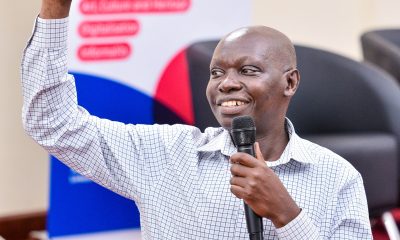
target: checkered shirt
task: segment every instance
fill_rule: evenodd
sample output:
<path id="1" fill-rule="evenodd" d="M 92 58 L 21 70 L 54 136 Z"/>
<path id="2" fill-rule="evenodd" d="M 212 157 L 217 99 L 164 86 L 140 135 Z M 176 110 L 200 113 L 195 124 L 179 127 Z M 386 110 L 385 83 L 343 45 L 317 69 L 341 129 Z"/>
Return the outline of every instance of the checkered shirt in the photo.
<path id="1" fill-rule="evenodd" d="M 38 18 L 36 22 L 33 35 L 24 52 L 22 67 L 22 81 L 24 101 L 23 112 L 23 122 L 27 133 L 49 152 L 76 171 L 103 186 L 127 198 L 135 201 L 140 210 L 143 239 L 217 239 L 248 239 L 243 202 L 231 193 L 229 181 L 231 177 L 229 156 L 236 152 L 228 132 L 221 128 L 208 128 L 203 132 L 193 126 L 179 125 L 137 125 L 115 122 L 93 116 L 77 104 L 77 95 L 73 76 L 67 73 L 67 41 L 68 19 L 45 20 Z M 265 239 L 372 239 L 365 193 L 361 176 L 347 161 L 327 149 L 300 138 L 295 132 L 291 123 L 288 119 L 286 125 L 291 139 L 279 160 L 266 163 L 279 177 L 302 211 L 296 218 L 282 228 L 276 228 L 269 219 L 263 219 Z"/>

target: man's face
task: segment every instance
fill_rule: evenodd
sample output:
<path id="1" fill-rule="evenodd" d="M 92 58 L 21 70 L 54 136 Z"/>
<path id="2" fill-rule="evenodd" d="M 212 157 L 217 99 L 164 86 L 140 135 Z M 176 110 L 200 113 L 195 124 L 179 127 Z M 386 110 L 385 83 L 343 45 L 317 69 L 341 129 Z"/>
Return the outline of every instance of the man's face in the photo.
<path id="1" fill-rule="evenodd" d="M 254 118 L 257 128 L 258 135 L 267 130 L 266 128 L 280 119 L 285 116 L 288 100 L 284 95 L 286 84 L 284 77 L 284 69 L 278 64 L 273 56 L 270 44 L 255 34 L 246 34 L 238 38 L 229 38 L 218 45 L 214 53 L 210 66 L 210 78 L 206 92 L 208 101 L 215 116 L 222 127 L 230 130 L 233 117 L 244 115 L 249 115 Z"/>

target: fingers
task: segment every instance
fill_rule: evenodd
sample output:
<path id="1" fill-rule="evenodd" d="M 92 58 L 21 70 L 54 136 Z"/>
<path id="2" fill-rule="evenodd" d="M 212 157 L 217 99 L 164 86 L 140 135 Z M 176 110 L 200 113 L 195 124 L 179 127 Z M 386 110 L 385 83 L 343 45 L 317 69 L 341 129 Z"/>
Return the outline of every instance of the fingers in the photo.
<path id="1" fill-rule="evenodd" d="M 231 188 L 231 192 L 237 197 L 244 200 L 249 201 L 257 194 L 257 183 L 254 181 L 250 181 L 243 177 L 240 177 L 235 176 L 230 179 Z"/>
<path id="2" fill-rule="evenodd" d="M 230 157 L 232 163 L 237 163 L 251 168 L 259 166 L 260 163 L 264 164 L 265 162 L 262 153 L 260 149 L 260 146 L 258 142 L 257 141 L 254 145 L 255 154 L 256 156 L 255 158 L 252 156 L 248 154 L 239 152 L 232 155 L 231 158 Z M 254 161 L 257 160 L 259 161 Z"/>
<path id="3" fill-rule="evenodd" d="M 241 187 L 245 187 L 247 183 L 247 181 L 244 177 L 234 176 L 230 179 L 230 184 L 233 185 Z"/>
<path id="4" fill-rule="evenodd" d="M 244 199 L 246 195 L 245 193 L 245 189 L 239 186 L 235 185 L 231 185 L 231 191 L 236 197 L 240 199 Z"/>
<path id="5" fill-rule="evenodd" d="M 240 199 L 246 199 L 249 195 L 248 191 L 246 190 L 247 188 L 247 180 L 244 178 L 235 176 L 231 178 L 230 183 L 231 185 L 230 189 L 233 194 Z"/>
<path id="6" fill-rule="evenodd" d="M 236 164 L 238 164 L 252 168 L 256 167 L 260 163 L 258 163 L 257 159 L 247 153 L 237 152 L 230 157 L 231 163 Z"/>
<path id="7" fill-rule="evenodd" d="M 266 165 L 259 146 L 258 142 L 256 142 L 254 148 L 255 146 L 255 150 L 256 158 L 246 153 L 239 152 L 232 155 L 230 158 L 231 164 L 232 162 L 231 168 L 231 172 L 233 176 L 237 176 L 244 177 L 248 176 L 252 174 L 251 172 L 255 170 L 254 168 L 262 167 L 266 167 Z"/>
<path id="8" fill-rule="evenodd" d="M 246 166 L 239 164 L 232 164 L 231 167 L 231 173 L 233 176 L 244 177 L 248 176 L 251 173 L 252 169 Z"/>

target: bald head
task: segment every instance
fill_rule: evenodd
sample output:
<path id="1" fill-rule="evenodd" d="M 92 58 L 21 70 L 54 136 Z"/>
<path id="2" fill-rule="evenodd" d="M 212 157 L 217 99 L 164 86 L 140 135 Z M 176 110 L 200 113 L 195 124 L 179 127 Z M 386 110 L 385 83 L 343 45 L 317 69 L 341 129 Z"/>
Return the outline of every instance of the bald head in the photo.
<path id="1" fill-rule="evenodd" d="M 238 29 L 230 33 L 223 38 L 219 43 L 217 47 L 221 47 L 226 45 L 232 43 L 240 41 L 244 44 L 256 44 L 260 46 L 260 49 L 266 50 L 261 54 L 264 54 L 266 60 L 268 59 L 272 64 L 279 68 L 283 71 L 296 68 L 297 63 L 295 49 L 291 41 L 287 36 L 280 32 L 272 28 L 264 26 L 252 26 Z"/>

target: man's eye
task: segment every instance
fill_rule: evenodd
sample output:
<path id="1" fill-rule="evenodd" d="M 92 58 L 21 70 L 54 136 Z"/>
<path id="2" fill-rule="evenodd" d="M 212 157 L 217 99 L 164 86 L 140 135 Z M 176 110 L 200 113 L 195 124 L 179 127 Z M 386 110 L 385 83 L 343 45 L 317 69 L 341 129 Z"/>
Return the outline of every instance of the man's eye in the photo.
<path id="1" fill-rule="evenodd" d="M 216 77 L 222 76 L 223 75 L 223 71 L 220 69 L 212 69 L 210 72 L 211 76 L 215 78 Z"/>
<path id="2" fill-rule="evenodd" d="M 242 68 L 240 72 L 242 73 L 240 74 L 249 75 L 254 75 L 258 73 L 259 73 L 259 69 L 258 69 L 254 67 L 244 67 L 246 68 Z"/>

